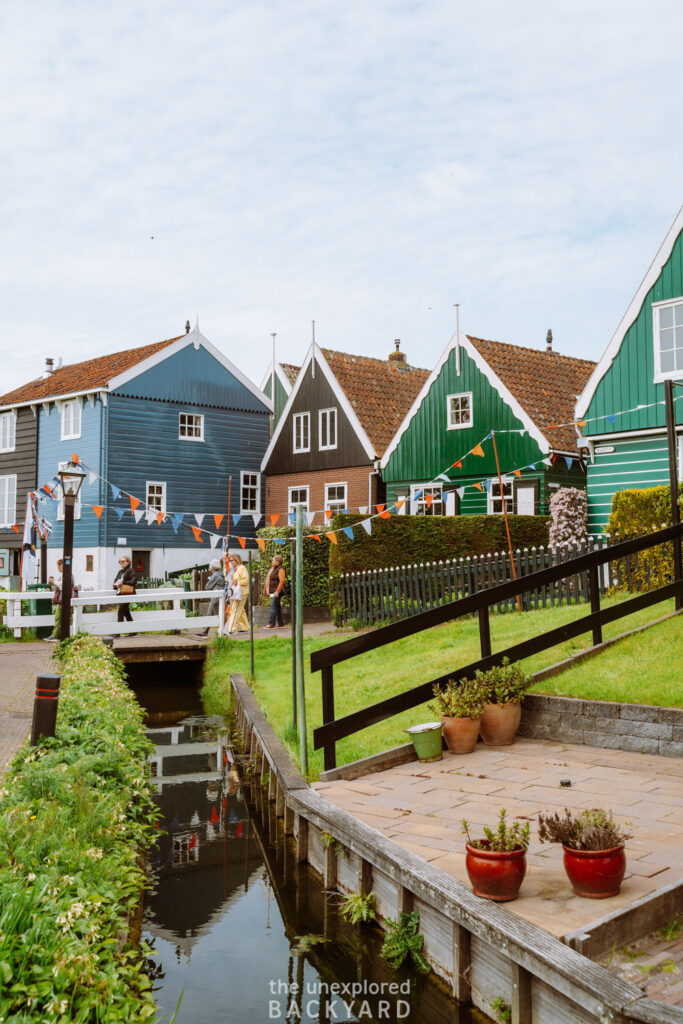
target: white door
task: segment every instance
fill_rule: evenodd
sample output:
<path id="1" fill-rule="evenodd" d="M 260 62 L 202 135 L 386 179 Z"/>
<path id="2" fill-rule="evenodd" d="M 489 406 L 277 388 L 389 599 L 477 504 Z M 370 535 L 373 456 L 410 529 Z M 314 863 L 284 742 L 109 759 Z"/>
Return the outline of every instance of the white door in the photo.
<path id="1" fill-rule="evenodd" d="M 535 486 L 519 486 L 516 493 L 517 497 L 517 515 L 535 515 Z"/>

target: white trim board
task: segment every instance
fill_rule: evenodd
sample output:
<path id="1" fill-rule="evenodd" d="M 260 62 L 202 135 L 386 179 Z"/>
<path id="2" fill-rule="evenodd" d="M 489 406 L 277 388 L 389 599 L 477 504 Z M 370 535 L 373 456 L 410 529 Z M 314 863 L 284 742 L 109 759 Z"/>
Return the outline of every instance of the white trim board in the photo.
<path id="1" fill-rule="evenodd" d="M 288 419 L 295 400 L 309 367 L 315 358 L 316 364 L 322 371 L 336 398 L 347 417 L 352 428 L 356 434 L 368 457 L 368 461 L 375 461 L 377 457 L 373 446 L 356 413 L 338 382 L 317 343 L 313 342 L 310 346 L 299 372 L 297 380 L 281 413 L 277 425 L 261 463 L 261 471 L 266 473 L 266 468 L 278 440 Z"/>
<path id="2" fill-rule="evenodd" d="M 401 438 L 406 431 L 447 361 L 452 350 L 456 349 L 459 338 L 459 347 L 465 350 L 477 367 L 523 425 L 529 434 L 538 444 L 542 452 L 547 455 L 551 450 L 551 446 L 529 415 L 525 411 L 464 333 L 460 331 L 453 334 L 432 372 L 426 381 L 395 434 L 380 463 L 382 469 L 385 469 L 392 454 L 397 448 Z M 575 459 L 577 453 L 567 453 L 572 454 Z"/>
<path id="3" fill-rule="evenodd" d="M 292 385 L 282 368 L 282 364 L 278 361 L 275 362 L 275 373 L 283 387 L 287 396 L 291 393 Z M 264 389 L 266 385 L 272 377 L 272 359 L 264 376 L 260 386 L 261 391 L 265 394 Z"/>
<path id="4" fill-rule="evenodd" d="M 683 206 L 682 206 L 631 302 L 623 316 L 604 353 L 594 370 L 577 402 L 575 413 L 576 421 L 584 418 L 600 381 L 604 376 L 618 353 L 626 333 L 637 317 L 647 294 L 656 281 L 670 255 L 677 238 L 683 228 Z"/>

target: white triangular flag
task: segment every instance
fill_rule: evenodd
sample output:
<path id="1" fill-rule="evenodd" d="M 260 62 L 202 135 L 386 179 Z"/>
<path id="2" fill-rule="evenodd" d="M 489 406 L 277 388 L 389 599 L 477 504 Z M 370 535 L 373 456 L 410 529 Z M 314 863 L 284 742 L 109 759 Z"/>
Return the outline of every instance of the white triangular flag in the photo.
<path id="1" fill-rule="evenodd" d="M 314 512 L 305 512 L 306 522 L 309 527 L 312 525 L 316 514 L 314 510 Z"/>
<path id="2" fill-rule="evenodd" d="M 456 489 L 459 498 L 462 499 L 465 489 L 464 487 L 459 487 Z"/>
<path id="3" fill-rule="evenodd" d="M 98 478 L 98 474 L 90 470 L 89 475 L 89 484 L 93 484 Z"/>
<path id="4" fill-rule="evenodd" d="M 368 512 L 368 508 L 369 507 L 365 506 L 363 507 L 359 507 L 359 513 L 362 515 L 366 515 Z"/>
<path id="5" fill-rule="evenodd" d="M 146 520 L 148 525 L 151 525 L 156 519 L 157 512 L 153 509 L 147 507 L 146 514 Z"/>
<path id="6" fill-rule="evenodd" d="M 136 523 L 140 522 L 141 519 L 145 513 L 145 510 L 139 508 L 134 511 L 134 516 Z"/>
<path id="7" fill-rule="evenodd" d="M 260 513 L 252 513 L 252 516 L 254 527 L 257 528 L 262 518 L 262 514 Z"/>
<path id="8" fill-rule="evenodd" d="M 368 519 L 362 521 L 360 525 L 364 528 L 368 535 L 370 535 L 372 530 L 372 519 Z"/>
<path id="9" fill-rule="evenodd" d="M 220 535 L 212 533 L 210 536 L 210 545 L 212 549 L 216 547 L 221 539 Z"/>
<path id="10" fill-rule="evenodd" d="M 198 526 L 201 527 L 203 522 L 204 516 L 204 514 L 199 514 L 195 513 L 194 516 L 196 520 Z"/>

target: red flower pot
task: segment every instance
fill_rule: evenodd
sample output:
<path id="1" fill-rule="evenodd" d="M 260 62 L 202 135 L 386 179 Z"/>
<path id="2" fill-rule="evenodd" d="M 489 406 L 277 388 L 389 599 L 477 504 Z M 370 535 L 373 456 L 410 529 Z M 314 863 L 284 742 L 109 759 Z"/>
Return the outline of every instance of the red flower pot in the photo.
<path id="1" fill-rule="evenodd" d="M 474 750 L 479 736 L 480 718 L 461 718 L 441 716 L 442 732 L 449 751 L 458 754 L 468 753 Z"/>
<path id="2" fill-rule="evenodd" d="M 474 847 L 467 843 L 466 867 L 475 895 L 498 902 L 510 901 L 518 897 L 521 884 L 526 872 L 526 850 L 521 846 L 512 851 L 498 852 Z"/>
<path id="3" fill-rule="evenodd" d="M 482 740 L 490 747 L 503 747 L 514 741 L 522 716 L 522 704 L 487 704 L 481 717 L 480 731 Z"/>
<path id="4" fill-rule="evenodd" d="M 576 895 L 596 899 L 607 898 L 618 894 L 625 872 L 626 860 L 624 844 L 607 850 L 575 850 L 563 845 L 565 870 Z"/>

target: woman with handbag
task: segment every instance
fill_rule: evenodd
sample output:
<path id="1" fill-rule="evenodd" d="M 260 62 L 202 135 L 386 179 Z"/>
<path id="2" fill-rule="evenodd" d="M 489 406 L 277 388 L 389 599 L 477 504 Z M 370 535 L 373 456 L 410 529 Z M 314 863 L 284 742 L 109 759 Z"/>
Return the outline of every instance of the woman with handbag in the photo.
<path id="1" fill-rule="evenodd" d="M 249 574 L 239 555 L 233 554 L 229 559 L 231 571 L 230 580 L 231 593 L 228 626 L 228 632 L 245 632 L 249 630 L 249 622 L 245 612 L 249 583 Z"/>
<path id="2" fill-rule="evenodd" d="M 137 578 L 131 564 L 131 560 L 125 555 L 120 555 L 119 560 L 120 569 L 114 580 L 113 587 L 120 596 L 136 594 L 136 590 Z M 132 623 L 133 619 L 129 603 L 118 604 L 118 611 L 117 622 L 129 621 Z"/>
<path id="3" fill-rule="evenodd" d="M 54 577 L 52 576 L 48 577 L 48 581 L 54 588 L 52 600 L 52 604 L 54 616 L 54 623 L 53 630 L 50 636 L 43 638 L 49 642 L 59 642 L 61 635 L 62 593 L 62 583 L 63 559 L 57 559 L 57 571 Z M 78 586 L 72 576 L 72 598 L 78 596 Z"/>

